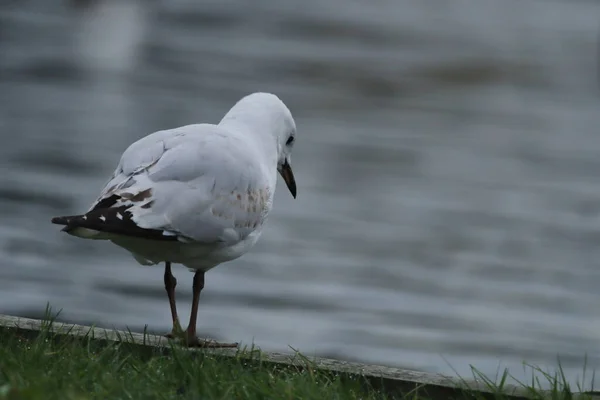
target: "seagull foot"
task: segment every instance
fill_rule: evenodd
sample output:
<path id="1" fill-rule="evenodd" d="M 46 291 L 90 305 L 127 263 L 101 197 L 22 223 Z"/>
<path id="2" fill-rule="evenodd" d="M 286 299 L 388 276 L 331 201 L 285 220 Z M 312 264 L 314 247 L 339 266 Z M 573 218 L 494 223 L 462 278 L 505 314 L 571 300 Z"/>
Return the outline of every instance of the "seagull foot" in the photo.
<path id="1" fill-rule="evenodd" d="M 182 339 L 186 336 L 184 336 L 180 333 L 177 333 L 172 331 L 170 332 L 163 335 L 163 336 L 169 339 Z"/>
<path id="2" fill-rule="evenodd" d="M 176 339 L 184 341 L 186 340 L 186 334 L 183 330 L 175 328 L 173 328 L 170 332 L 163 335 L 165 337 L 169 339 L 176 340 Z"/>
<path id="3" fill-rule="evenodd" d="M 186 333 L 181 327 L 179 323 L 178 319 L 175 319 L 172 327 L 171 332 L 168 333 L 163 335 L 165 337 L 169 339 L 176 339 L 185 340 L 187 335 Z"/>
<path id="4" fill-rule="evenodd" d="M 201 340 L 194 336 L 193 338 L 187 338 L 186 345 L 187 343 L 187 347 L 194 348 L 238 348 L 238 343 L 224 343 L 218 342 L 214 340 L 208 339 L 203 339 Z"/>

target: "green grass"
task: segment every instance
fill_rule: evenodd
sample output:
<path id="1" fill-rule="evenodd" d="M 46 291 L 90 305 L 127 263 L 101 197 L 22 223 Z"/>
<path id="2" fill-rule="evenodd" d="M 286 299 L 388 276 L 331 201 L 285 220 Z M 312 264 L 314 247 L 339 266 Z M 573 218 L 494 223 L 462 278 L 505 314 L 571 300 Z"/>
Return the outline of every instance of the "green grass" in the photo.
<path id="1" fill-rule="evenodd" d="M 426 399 L 421 395 L 425 392 L 419 388 L 403 395 L 384 393 L 363 377 L 337 374 L 316 370 L 307 359 L 302 366 L 280 366 L 260 361 L 260 352 L 241 353 L 238 357 L 226 357 L 200 352 L 193 352 L 174 346 L 166 350 L 136 345 L 126 340 L 117 343 L 53 334 L 46 328 L 40 334 L 23 336 L 24 332 L 13 329 L 0 331 L 0 399 L 183 399 L 383 399 L 401 398 L 414 399 Z M 545 393 L 540 390 L 541 382 L 521 383 L 528 397 L 535 399 L 575 399 L 565 378 L 560 373 L 556 375 L 541 375 L 551 383 L 551 390 Z M 493 394 L 486 396 L 474 390 L 452 394 L 453 398 L 481 399 L 485 398 L 502 399 L 509 376 L 507 371 L 493 381 L 474 370 L 474 377 Z"/>
<path id="2" fill-rule="evenodd" d="M 173 345 L 168 351 L 147 348 L 125 342 L 114 344 L 89 339 L 54 335 L 46 330 L 35 337 L 25 337 L 16 330 L 0 331 L 0 399 L 202 399 L 384 399 L 382 395 L 358 379 L 353 379 L 317 372 L 311 368 L 279 367 L 262 363 L 258 358 L 220 357 L 200 352 L 191 352 Z"/>

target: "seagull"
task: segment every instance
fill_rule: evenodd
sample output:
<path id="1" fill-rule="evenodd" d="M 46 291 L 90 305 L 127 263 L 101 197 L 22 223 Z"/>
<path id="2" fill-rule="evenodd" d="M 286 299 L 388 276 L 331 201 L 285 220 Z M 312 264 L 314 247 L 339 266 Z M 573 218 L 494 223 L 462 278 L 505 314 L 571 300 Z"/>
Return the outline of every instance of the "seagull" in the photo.
<path id="1" fill-rule="evenodd" d="M 133 143 L 124 151 L 113 174 L 87 212 L 79 215 L 53 217 L 52 223 L 64 226 L 63 231 L 70 235 L 86 239 L 107 240 L 129 251 L 140 265 L 155 265 L 165 262 L 164 283 L 169 302 L 173 326 L 167 337 L 181 339 L 190 347 L 231 347 L 199 341 L 196 335 L 196 327 L 199 298 L 205 282 L 205 273 L 219 264 L 239 258 L 257 243 L 273 204 L 278 172 L 282 177 L 292 195 L 296 199 L 296 184 L 291 165 L 291 155 L 296 135 L 296 124 L 289 109 L 275 94 L 256 92 L 241 98 L 216 125 L 205 123 L 188 125 L 154 132 Z M 188 327 L 184 332 L 178 318 L 175 297 L 176 280 L 171 271 L 171 263 L 179 263 L 193 272 L 193 299 Z"/>

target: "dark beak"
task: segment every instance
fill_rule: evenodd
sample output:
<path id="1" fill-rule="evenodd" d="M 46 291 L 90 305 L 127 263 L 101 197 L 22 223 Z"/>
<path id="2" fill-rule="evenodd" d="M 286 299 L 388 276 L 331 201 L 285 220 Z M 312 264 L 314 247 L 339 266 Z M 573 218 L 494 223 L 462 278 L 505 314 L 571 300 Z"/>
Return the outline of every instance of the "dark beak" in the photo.
<path id="1" fill-rule="evenodd" d="M 281 175 L 293 197 L 296 198 L 296 184 L 294 176 L 290 165 L 287 160 L 286 160 L 284 164 L 280 167 L 279 172 Z"/>

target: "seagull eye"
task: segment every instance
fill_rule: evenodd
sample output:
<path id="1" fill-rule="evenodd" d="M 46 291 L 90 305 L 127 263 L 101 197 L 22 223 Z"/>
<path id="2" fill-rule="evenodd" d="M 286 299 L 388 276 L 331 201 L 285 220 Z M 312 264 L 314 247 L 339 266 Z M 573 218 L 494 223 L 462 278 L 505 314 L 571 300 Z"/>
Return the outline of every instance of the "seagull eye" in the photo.
<path id="1" fill-rule="evenodd" d="M 294 136 L 290 136 L 287 140 L 286 142 L 286 146 L 287 146 L 291 145 L 294 141 Z"/>

